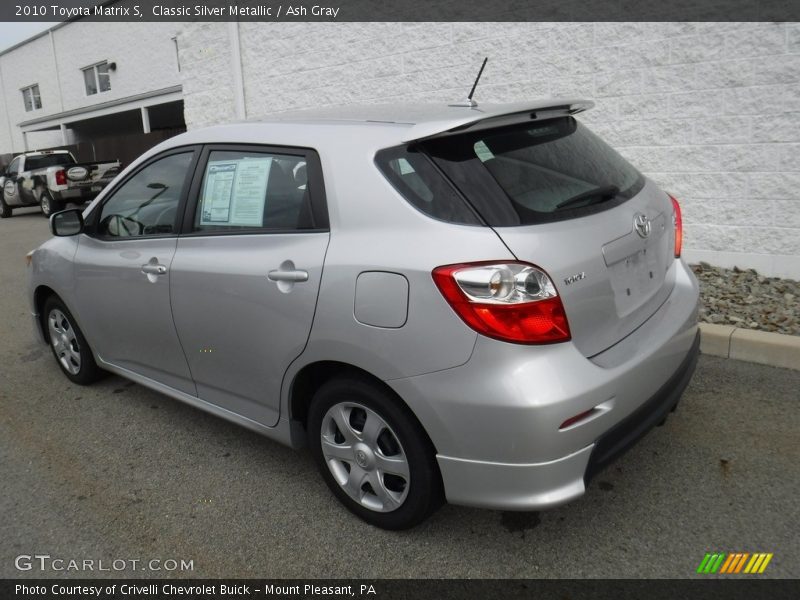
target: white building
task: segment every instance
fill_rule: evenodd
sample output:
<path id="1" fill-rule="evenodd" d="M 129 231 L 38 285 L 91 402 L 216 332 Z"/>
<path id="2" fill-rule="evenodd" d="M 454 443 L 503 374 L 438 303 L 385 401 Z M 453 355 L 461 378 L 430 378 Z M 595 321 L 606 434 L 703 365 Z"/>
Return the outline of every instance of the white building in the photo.
<path id="1" fill-rule="evenodd" d="M 181 82 L 175 37 L 180 23 L 95 23 L 75 21 L 62 24 L 0 53 L 0 156 L 34 149 L 85 142 L 96 143 L 103 138 L 145 133 L 155 129 L 180 129 L 184 127 Z"/>
<path id="2" fill-rule="evenodd" d="M 24 149 L 38 144 L 42 130 L 66 135 L 67 142 L 107 127 L 101 117 L 114 113 L 113 126 L 126 114 L 128 129 L 144 130 L 141 107 L 182 102 L 188 128 L 268 115 L 295 108 L 368 102 L 424 101 L 447 102 L 464 98 L 485 55 L 490 59 L 475 96 L 480 101 L 513 101 L 554 95 L 594 99 L 596 108 L 579 117 L 681 201 L 684 213 L 686 258 L 724 266 L 754 267 L 764 274 L 800 278 L 800 25 L 793 23 L 283 23 L 108 24 L 77 21 L 0 55 L 0 73 L 7 120 L 0 123 L 0 153 Z M 110 74 L 111 91 L 87 95 L 82 70 L 102 61 L 118 65 Z M 37 83 L 43 108 L 25 112 L 24 89 Z"/>
<path id="3" fill-rule="evenodd" d="M 723 266 L 755 267 L 762 273 L 800 279 L 800 24 L 760 23 L 241 23 L 188 24 L 178 33 L 187 124 L 189 128 L 242 118 L 256 118 L 293 108 L 366 102 L 423 101 L 447 102 L 464 98 L 485 55 L 490 59 L 475 96 L 480 101 L 508 101 L 546 96 L 589 97 L 598 106 L 580 117 L 655 180 L 679 197 L 684 208 L 686 257 Z"/>

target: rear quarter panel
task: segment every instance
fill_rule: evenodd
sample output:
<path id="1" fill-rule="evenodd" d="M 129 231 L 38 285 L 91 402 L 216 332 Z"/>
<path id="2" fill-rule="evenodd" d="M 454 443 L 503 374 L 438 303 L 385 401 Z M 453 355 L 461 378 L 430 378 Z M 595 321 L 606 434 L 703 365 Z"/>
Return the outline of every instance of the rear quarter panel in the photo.
<path id="1" fill-rule="evenodd" d="M 384 381 L 451 368 L 465 363 L 471 355 L 477 336 L 452 310 L 433 283 L 431 272 L 437 266 L 465 261 L 514 258 L 490 227 L 452 225 L 438 221 L 420 212 L 404 199 L 379 172 L 373 161 L 376 148 L 363 148 L 355 155 L 351 152 L 320 152 L 324 175 L 331 226 L 331 234 L 312 331 L 305 352 L 291 365 L 284 383 L 284 399 L 288 402 L 288 392 L 294 376 L 304 366 L 317 361 L 328 360 L 345 362 L 365 370 Z M 408 282 L 408 316 L 404 326 L 393 328 L 375 327 L 359 323 L 354 316 L 356 282 L 359 274 L 367 271 L 379 271 L 401 274 Z"/>

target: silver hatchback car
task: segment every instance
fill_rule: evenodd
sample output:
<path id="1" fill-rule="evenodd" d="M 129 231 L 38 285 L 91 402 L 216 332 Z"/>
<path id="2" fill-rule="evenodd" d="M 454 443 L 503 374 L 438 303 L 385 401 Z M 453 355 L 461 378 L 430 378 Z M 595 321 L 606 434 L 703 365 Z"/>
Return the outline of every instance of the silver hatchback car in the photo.
<path id="1" fill-rule="evenodd" d="M 297 448 L 307 444 L 333 494 L 356 515 L 377 526 L 396 530 L 417 524 L 443 502 L 505 510 L 538 510 L 568 502 L 582 495 L 592 476 L 673 411 L 693 372 L 698 354 L 697 282 L 680 257 L 682 229 L 679 205 L 573 117 L 592 103 L 559 100 L 488 106 L 374 106 L 280 116 L 273 121 L 226 125 L 188 132 L 158 145 L 125 169 L 85 211 L 64 211 L 51 216 L 53 238 L 31 253 L 30 303 L 34 325 L 69 380 L 86 385 L 107 370 Z"/>

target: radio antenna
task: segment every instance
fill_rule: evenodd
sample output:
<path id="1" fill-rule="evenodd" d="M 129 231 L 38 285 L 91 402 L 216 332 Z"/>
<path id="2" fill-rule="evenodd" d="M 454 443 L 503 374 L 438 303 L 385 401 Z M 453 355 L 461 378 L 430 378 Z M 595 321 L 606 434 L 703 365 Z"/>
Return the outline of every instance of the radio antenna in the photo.
<path id="1" fill-rule="evenodd" d="M 451 104 L 450 106 L 457 107 L 470 107 L 470 108 L 478 106 L 478 104 L 473 98 L 475 91 L 483 72 L 488 60 L 488 57 L 485 57 L 476 78 L 470 91 L 465 101 Z"/>

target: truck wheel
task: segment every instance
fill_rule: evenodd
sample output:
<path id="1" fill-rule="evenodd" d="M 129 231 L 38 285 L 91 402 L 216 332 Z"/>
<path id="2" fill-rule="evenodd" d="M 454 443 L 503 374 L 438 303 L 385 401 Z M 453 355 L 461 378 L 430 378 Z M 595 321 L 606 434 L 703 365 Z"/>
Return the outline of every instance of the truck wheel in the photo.
<path id="1" fill-rule="evenodd" d="M 64 207 L 63 203 L 53 199 L 49 191 L 44 190 L 40 197 L 40 205 L 43 215 L 48 218 L 55 212 L 61 211 Z"/>
<path id="2" fill-rule="evenodd" d="M 6 204 L 1 195 L 0 197 L 0 218 L 8 218 L 12 216 L 12 211 L 11 207 Z"/>

